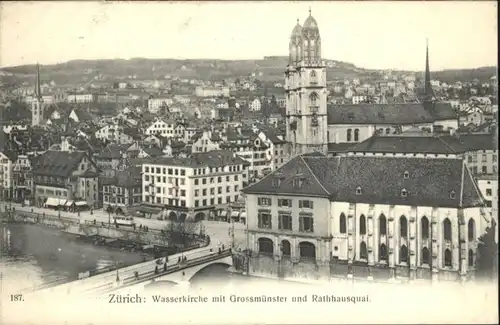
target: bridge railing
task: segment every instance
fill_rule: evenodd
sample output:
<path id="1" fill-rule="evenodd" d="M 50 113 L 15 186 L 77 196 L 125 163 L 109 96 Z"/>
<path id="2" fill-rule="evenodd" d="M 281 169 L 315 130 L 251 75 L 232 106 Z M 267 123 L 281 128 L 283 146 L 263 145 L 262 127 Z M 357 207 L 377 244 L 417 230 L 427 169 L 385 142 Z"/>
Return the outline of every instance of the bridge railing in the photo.
<path id="1" fill-rule="evenodd" d="M 111 283 L 116 283 L 117 272 L 119 278 L 126 277 L 128 273 L 133 277 L 134 272 L 140 272 L 143 268 L 154 269 L 157 264 L 156 260 L 153 260 L 130 266 L 106 273 L 78 280 L 55 287 L 51 286 L 42 290 L 65 290 L 73 292 L 76 290 L 80 292 L 84 292 L 92 290 L 104 282 Z M 184 257 L 189 258 L 188 261 L 193 260 L 201 256 L 207 256 L 207 252 L 213 251 L 213 248 L 202 248 L 195 250 L 176 254 L 169 257 L 169 261 L 177 262 L 179 257 Z"/>
<path id="2" fill-rule="evenodd" d="M 141 273 L 136 276 L 131 276 L 124 278 L 117 287 L 112 283 L 108 283 L 99 287 L 98 290 L 92 289 L 87 292 L 98 293 L 103 294 L 121 288 L 138 284 L 147 281 L 152 280 L 158 277 L 178 272 L 191 267 L 206 263 L 207 262 L 227 257 L 232 255 L 231 249 L 227 249 L 220 252 L 214 252 L 208 255 L 203 256 L 192 259 L 185 262 L 177 263 L 173 265 L 167 266 L 167 270 L 158 270 L 158 273 L 154 270 L 149 271 Z"/>

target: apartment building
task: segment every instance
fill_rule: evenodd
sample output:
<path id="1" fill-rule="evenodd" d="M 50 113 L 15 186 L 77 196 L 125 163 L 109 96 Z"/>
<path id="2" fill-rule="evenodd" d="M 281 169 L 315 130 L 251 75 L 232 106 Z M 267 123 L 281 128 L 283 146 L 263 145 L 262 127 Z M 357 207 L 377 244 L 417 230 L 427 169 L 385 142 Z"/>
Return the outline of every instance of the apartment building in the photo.
<path id="1" fill-rule="evenodd" d="M 165 210 L 165 214 L 170 219 L 178 219 L 183 220 L 190 218 L 198 220 L 207 219 L 210 214 L 215 215 L 218 209 L 225 209 L 227 205 L 238 200 L 243 183 L 243 174 L 249 164 L 232 152 L 219 150 L 199 153 L 195 153 L 186 158 L 174 157 L 161 157 L 148 160 L 142 163 L 142 180 L 143 188 L 142 200 L 145 205 Z"/>

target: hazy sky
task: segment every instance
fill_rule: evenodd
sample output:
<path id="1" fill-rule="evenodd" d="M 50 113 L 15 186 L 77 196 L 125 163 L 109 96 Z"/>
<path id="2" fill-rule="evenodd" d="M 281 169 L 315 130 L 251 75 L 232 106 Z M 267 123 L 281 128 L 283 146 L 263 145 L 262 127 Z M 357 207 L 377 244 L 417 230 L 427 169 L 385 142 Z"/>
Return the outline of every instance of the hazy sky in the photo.
<path id="1" fill-rule="evenodd" d="M 318 23 L 322 40 L 322 57 L 344 61 L 366 68 L 424 70 L 425 38 L 429 39 L 431 63 L 431 70 L 458 68 L 472 68 L 497 64 L 497 11 L 495 2 L 332 2 L 305 2 L 179 2 L 165 3 L 37 2 L 4 2 L 0 4 L 0 67 L 35 63 L 50 64 L 76 59 L 127 58 L 137 57 L 158 58 L 258 59 L 268 55 L 287 55 L 289 38 L 298 18 L 302 24 L 307 17 L 309 6 Z"/>

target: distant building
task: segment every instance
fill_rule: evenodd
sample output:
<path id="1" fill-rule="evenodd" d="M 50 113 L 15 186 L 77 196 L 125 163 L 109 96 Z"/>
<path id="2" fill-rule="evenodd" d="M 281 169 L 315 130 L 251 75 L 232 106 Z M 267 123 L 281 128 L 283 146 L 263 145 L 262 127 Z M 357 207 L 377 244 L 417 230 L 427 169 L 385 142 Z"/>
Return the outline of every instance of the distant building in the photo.
<path id="1" fill-rule="evenodd" d="M 196 87 L 195 93 L 197 97 L 220 97 L 218 96 L 229 97 L 230 95 L 230 91 L 229 87 L 203 87 L 199 86 L 201 87 Z"/>

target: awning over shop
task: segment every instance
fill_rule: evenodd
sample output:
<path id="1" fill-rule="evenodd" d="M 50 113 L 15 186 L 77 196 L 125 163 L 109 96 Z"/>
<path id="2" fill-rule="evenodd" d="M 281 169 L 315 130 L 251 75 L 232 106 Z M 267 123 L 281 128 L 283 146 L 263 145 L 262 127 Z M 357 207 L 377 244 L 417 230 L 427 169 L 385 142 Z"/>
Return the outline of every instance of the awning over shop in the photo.
<path id="1" fill-rule="evenodd" d="M 85 206 L 89 204 L 85 201 L 78 201 L 74 203 L 76 204 L 74 205 L 79 206 Z"/>
<path id="2" fill-rule="evenodd" d="M 72 205 L 73 205 L 74 201 L 70 200 L 68 200 L 65 204 L 65 206 L 69 206 L 68 207 Z"/>
<path id="3" fill-rule="evenodd" d="M 56 207 L 60 206 L 64 206 L 66 201 L 67 200 L 56 198 L 47 198 L 47 202 L 46 200 L 45 205 L 50 206 Z"/>
<path id="4" fill-rule="evenodd" d="M 231 213 L 231 217 L 234 218 L 238 218 L 240 213 L 239 211 L 235 210 L 234 209 Z"/>
<path id="5" fill-rule="evenodd" d="M 240 217 L 241 218 L 246 218 L 246 212 L 241 212 Z"/>
<path id="6" fill-rule="evenodd" d="M 227 215 L 227 212 L 229 211 L 226 210 L 222 210 L 219 215 L 219 216 L 224 217 L 228 216 Z"/>

